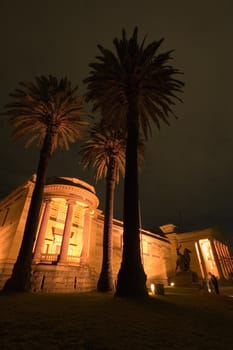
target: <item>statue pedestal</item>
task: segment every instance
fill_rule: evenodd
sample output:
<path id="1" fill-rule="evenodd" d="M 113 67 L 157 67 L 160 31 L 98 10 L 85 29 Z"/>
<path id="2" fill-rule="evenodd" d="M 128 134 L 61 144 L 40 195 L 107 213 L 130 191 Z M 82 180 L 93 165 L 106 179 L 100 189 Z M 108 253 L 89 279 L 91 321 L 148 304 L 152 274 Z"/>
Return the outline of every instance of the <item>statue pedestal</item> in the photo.
<path id="1" fill-rule="evenodd" d="M 196 273 L 192 271 L 188 271 L 184 272 L 183 271 L 181 272 L 177 272 L 173 279 L 175 286 L 180 287 L 191 287 L 196 285 L 197 283 L 198 285 L 198 277 Z"/>

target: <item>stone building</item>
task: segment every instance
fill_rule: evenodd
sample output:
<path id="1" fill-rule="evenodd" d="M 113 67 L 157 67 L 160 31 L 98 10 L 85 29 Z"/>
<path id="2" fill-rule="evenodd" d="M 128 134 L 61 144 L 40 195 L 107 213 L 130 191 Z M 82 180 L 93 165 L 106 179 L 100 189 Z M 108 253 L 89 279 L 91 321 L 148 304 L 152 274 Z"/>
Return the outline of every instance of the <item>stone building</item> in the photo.
<path id="1" fill-rule="evenodd" d="M 44 191 L 44 198 L 39 220 L 38 230 L 33 251 L 32 278 L 32 289 L 36 292 L 78 292 L 95 290 L 102 261 L 102 244 L 104 219 L 102 211 L 98 209 L 99 201 L 96 195 L 94 187 L 76 178 L 56 177 L 48 179 Z M 147 277 L 148 288 L 153 283 L 168 284 L 176 274 L 176 249 L 178 244 L 189 248 L 192 253 L 190 270 L 196 271 L 199 279 L 205 278 L 208 271 L 214 272 L 221 280 L 229 281 L 233 270 L 232 260 L 227 245 L 218 240 L 215 231 L 210 229 L 182 234 L 176 233 L 174 225 L 163 225 L 159 234 L 141 229 L 141 242 L 142 260 Z M 20 247 L 27 215 L 35 182 L 35 175 L 31 179 L 0 201 L 0 288 L 2 288 L 6 280 L 10 275 Z M 113 230 L 113 274 L 116 281 L 120 265 L 122 250 L 122 222 L 114 219 Z"/>
<path id="2" fill-rule="evenodd" d="M 213 273 L 222 283 L 228 283 L 230 280 L 233 281 L 233 261 L 223 233 L 220 229 L 211 227 L 209 228 L 182 233 L 176 232 L 175 226 L 171 225 L 164 225 L 162 228 L 171 244 L 171 253 L 169 261 L 168 271 L 170 271 L 170 280 L 176 280 L 176 273 L 171 273 L 173 267 L 176 266 L 177 256 L 177 247 L 189 249 L 190 253 L 190 271 L 196 273 L 199 280 L 206 280 L 209 272 Z"/>

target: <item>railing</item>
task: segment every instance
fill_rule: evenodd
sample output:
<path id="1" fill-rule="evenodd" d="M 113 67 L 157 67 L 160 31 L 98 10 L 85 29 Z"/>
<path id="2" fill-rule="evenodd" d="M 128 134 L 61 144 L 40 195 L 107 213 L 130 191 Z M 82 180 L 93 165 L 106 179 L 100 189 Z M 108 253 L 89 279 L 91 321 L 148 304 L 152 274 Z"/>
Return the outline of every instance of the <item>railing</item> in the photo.
<path id="1" fill-rule="evenodd" d="M 76 256 L 67 256 L 67 261 L 68 263 L 77 264 L 80 262 L 80 257 Z"/>
<path id="2" fill-rule="evenodd" d="M 54 254 L 42 253 L 40 258 L 40 262 L 50 264 L 57 262 L 58 262 L 58 260 L 59 254 Z M 67 263 L 70 264 L 75 265 L 80 263 L 80 257 L 76 256 L 67 256 Z"/>
<path id="3" fill-rule="evenodd" d="M 48 263 L 52 263 L 57 261 L 58 259 L 58 254 L 54 254 L 42 253 L 40 258 L 40 262 Z"/>

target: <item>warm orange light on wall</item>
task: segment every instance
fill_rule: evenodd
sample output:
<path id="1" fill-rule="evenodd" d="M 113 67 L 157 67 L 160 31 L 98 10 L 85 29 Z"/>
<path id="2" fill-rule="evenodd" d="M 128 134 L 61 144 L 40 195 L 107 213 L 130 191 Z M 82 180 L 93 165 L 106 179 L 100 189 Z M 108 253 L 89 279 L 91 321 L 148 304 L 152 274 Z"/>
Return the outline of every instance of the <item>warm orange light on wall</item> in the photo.
<path id="1" fill-rule="evenodd" d="M 202 278 L 205 278 L 205 276 L 203 268 L 201 259 L 199 250 L 198 245 L 197 241 L 196 243 L 195 241 L 195 246 L 197 254 L 198 259 L 201 272 Z"/>
<path id="2" fill-rule="evenodd" d="M 213 253 L 209 239 L 200 239 L 199 242 L 200 246 L 206 269 L 207 275 L 209 271 L 218 277 L 219 277 L 219 273 L 217 268 Z"/>

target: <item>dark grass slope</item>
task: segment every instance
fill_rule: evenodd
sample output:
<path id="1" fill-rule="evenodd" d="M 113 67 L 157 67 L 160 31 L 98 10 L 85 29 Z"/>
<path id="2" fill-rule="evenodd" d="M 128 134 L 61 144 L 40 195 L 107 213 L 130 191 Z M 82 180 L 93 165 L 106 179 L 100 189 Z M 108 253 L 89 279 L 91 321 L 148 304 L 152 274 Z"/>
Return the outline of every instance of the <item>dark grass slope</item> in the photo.
<path id="1" fill-rule="evenodd" d="M 155 296 L 143 299 L 132 300 L 94 293 L 88 294 L 70 295 L 66 294 L 52 295 L 46 294 L 0 295 L 0 350 L 17 349 L 46 349 L 109 350 L 178 349 L 217 349 L 232 350 L 233 338 L 233 298 L 226 295 L 210 295 L 196 291 L 188 292 L 184 290 L 168 290 L 165 296 Z"/>

